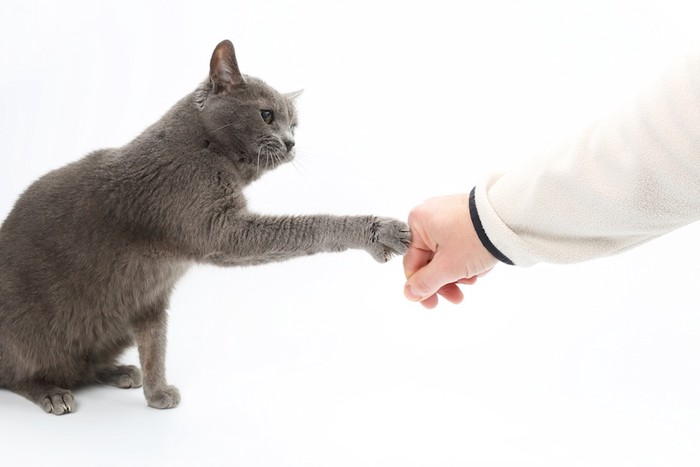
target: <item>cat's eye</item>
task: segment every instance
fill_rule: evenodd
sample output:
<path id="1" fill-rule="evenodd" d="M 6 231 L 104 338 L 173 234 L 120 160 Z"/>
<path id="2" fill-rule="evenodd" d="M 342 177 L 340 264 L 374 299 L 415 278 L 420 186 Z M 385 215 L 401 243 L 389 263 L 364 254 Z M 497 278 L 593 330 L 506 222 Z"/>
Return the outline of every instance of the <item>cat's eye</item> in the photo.
<path id="1" fill-rule="evenodd" d="M 261 116 L 263 119 L 265 123 L 270 124 L 272 123 L 274 119 L 274 115 L 272 111 L 270 110 L 264 109 L 262 110 L 261 111 Z"/>

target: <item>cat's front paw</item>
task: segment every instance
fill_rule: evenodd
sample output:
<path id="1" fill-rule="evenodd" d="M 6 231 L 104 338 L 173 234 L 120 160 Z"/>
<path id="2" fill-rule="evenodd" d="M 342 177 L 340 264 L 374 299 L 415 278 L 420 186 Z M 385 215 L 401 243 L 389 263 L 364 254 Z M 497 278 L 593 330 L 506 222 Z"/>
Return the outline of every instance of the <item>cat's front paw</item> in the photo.
<path id="1" fill-rule="evenodd" d="M 170 409 L 178 406 L 180 402 L 180 394 L 178 389 L 174 386 L 165 386 L 154 390 L 148 391 L 145 393 L 148 406 L 159 409 Z"/>
<path id="2" fill-rule="evenodd" d="M 378 262 L 382 263 L 386 262 L 394 255 L 403 255 L 407 250 L 410 244 L 411 236 L 409 228 L 407 224 L 401 221 L 395 219 L 378 217 L 374 218 L 370 226 L 370 233 L 366 249 Z"/>

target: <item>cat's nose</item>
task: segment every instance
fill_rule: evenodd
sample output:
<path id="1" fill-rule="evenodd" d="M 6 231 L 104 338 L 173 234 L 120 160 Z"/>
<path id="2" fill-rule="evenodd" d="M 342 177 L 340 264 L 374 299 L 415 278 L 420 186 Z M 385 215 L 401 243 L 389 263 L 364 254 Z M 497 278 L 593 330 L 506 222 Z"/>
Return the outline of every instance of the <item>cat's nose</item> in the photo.
<path id="1" fill-rule="evenodd" d="M 295 141 L 293 140 L 287 139 L 289 140 L 285 140 L 284 143 L 287 149 L 287 151 L 291 151 L 292 149 L 295 145 Z"/>

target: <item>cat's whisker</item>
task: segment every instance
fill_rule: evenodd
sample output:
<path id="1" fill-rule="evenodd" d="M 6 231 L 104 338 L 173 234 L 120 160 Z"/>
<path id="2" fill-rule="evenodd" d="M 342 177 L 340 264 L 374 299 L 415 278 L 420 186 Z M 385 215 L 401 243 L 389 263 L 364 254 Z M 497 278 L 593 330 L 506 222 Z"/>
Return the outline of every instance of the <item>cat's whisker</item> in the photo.
<path id="1" fill-rule="evenodd" d="M 300 168 L 306 171 L 306 173 L 310 175 L 312 179 L 325 178 L 329 171 L 326 165 L 320 162 L 310 154 L 303 151 L 296 151 L 296 156 L 294 160 L 295 164 Z"/>
<path id="2" fill-rule="evenodd" d="M 233 125 L 234 125 L 235 122 L 231 122 L 216 129 L 211 132 L 214 133 L 215 133 L 221 130 L 229 127 Z"/>
<path id="3" fill-rule="evenodd" d="M 268 152 L 266 147 L 265 149 L 265 169 L 267 172 L 270 161 L 270 159 L 269 150 Z"/>
<path id="4" fill-rule="evenodd" d="M 311 180 L 304 172 L 297 163 L 297 162 L 299 162 L 294 159 L 292 159 L 291 161 L 290 159 L 290 164 L 294 169 L 308 185 Z"/>
<path id="5" fill-rule="evenodd" d="M 257 154 L 256 173 L 257 174 L 259 174 L 260 170 L 260 161 L 262 148 L 261 146 L 258 150 Z"/>

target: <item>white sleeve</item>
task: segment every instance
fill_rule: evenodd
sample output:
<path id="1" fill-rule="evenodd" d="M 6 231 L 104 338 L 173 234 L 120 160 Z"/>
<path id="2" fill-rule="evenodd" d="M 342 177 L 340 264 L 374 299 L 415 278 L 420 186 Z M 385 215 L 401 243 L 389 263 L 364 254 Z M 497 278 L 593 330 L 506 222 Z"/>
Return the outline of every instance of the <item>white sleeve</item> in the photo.
<path id="1" fill-rule="evenodd" d="M 472 192 L 471 214 L 483 243 L 504 261 L 525 267 L 540 262 L 571 263 L 614 254 L 640 244 L 700 218 L 700 57 L 683 62 L 664 78 L 654 89 L 625 111 L 595 125 L 579 138 L 555 152 L 515 170 L 492 176 Z"/>

